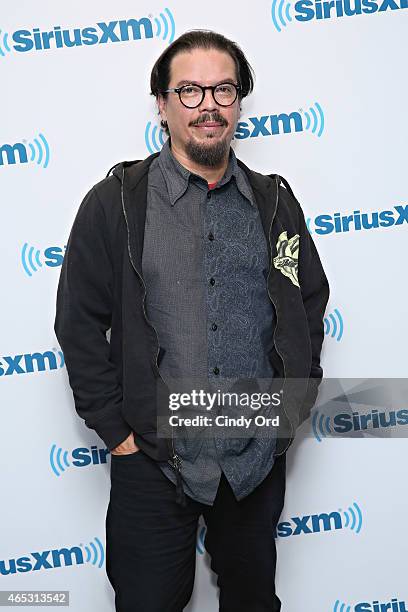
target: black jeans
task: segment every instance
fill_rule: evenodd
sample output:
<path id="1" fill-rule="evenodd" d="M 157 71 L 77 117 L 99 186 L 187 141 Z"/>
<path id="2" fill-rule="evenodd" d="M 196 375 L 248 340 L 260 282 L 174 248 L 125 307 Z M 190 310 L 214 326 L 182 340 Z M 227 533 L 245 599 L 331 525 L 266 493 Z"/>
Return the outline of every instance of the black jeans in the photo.
<path id="1" fill-rule="evenodd" d="M 213 507 L 200 503 L 187 496 L 187 506 L 183 508 L 175 503 L 175 486 L 148 455 L 140 450 L 133 454 L 111 457 L 111 488 L 106 520 L 106 572 L 115 592 L 116 612 L 181 612 L 190 600 L 194 585 L 198 518 L 202 513 L 207 527 L 204 545 L 211 558 L 211 568 L 218 575 L 217 583 L 220 588 L 219 612 L 280 612 L 281 603 L 275 592 L 276 551 L 274 533 L 284 502 L 286 479 L 286 453 L 277 458 L 269 474 L 250 495 L 238 502 L 223 473 Z"/>

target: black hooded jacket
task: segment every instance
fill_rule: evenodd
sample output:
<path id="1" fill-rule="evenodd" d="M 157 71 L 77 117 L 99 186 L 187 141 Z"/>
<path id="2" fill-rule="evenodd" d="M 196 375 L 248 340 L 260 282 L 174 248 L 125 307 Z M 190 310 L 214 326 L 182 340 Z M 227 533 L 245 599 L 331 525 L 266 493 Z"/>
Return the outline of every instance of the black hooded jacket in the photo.
<path id="1" fill-rule="evenodd" d="M 144 160 L 119 163 L 110 170 L 107 177 L 92 187 L 81 203 L 69 237 L 58 286 L 55 332 L 62 348 L 78 415 L 85 421 L 86 426 L 96 431 L 109 450 L 115 449 L 133 431 L 136 444 L 154 460 L 167 460 L 176 470 L 182 496 L 179 458 L 174 451 L 173 440 L 157 436 L 156 396 L 160 385 L 159 367 L 161 355 L 157 334 L 147 317 L 145 306 L 146 289 L 142 275 L 142 254 L 147 197 L 148 169 L 156 153 Z M 286 180 L 277 174 L 265 175 L 252 171 L 238 159 L 239 166 L 246 172 L 256 199 L 268 245 L 270 264 L 267 287 L 276 312 L 276 324 L 273 349 L 269 356 L 276 373 L 286 381 L 297 381 L 284 391 L 285 434 L 278 439 L 277 454 L 283 454 L 294 439 L 296 429 L 309 415 L 316 398 L 322 375 L 320 356 L 324 335 L 323 318 L 329 295 L 328 282 L 315 246 L 306 225 L 302 210 Z"/>

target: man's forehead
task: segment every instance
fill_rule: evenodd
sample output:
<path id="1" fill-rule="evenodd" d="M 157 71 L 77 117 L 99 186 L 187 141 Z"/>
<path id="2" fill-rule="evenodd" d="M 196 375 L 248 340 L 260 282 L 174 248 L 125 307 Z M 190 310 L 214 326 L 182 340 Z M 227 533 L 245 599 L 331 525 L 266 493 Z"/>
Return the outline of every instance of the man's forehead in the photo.
<path id="1" fill-rule="evenodd" d="M 218 82 L 225 80 L 235 82 L 236 76 L 236 67 L 233 59 L 228 53 L 212 49 L 203 49 L 195 49 L 190 52 L 181 52 L 173 57 L 170 67 L 170 77 L 172 81 L 177 80 L 177 87 L 188 82 L 195 82 L 205 84 L 204 81 L 212 82 L 215 80 Z"/>

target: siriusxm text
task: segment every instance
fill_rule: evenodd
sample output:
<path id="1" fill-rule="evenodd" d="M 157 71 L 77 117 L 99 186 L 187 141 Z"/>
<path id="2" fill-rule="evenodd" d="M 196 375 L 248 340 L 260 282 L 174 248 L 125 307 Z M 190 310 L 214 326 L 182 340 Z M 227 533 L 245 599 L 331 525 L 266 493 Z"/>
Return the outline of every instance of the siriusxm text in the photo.
<path id="1" fill-rule="evenodd" d="M 336 433 L 346 433 L 350 431 L 356 431 L 365 430 L 371 428 L 375 429 L 389 427 L 394 427 L 398 425 L 408 425 L 408 409 L 402 409 L 398 411 L 382 412 L 374 408 L 369 414 L 361 414 L 357 412 L 350 414 L 344 413 L 338 414 L 333 417 L 333 428 Z"/>
<path id="2" fill-rule="evenodd" d="M 4 356 L 0 358 L 0 376 L 8 376 L 16 374 L 18 375 L 49 370 L 55 370 L 63 365 L 62 352 L 60 355 L 60 365 L 57 361 L 57 355 L 52 351 L 46 351 L 42 353 L 38 352 L 30 354 L 20 354 L 12 356 Z"/>
<path id="3" fill-rule="evenodd" d="M 326 235 L 332 233 L 336 233 L 374 229 L 384 227 L 384 228 L 401 225 L 405 222 L 408 222 L 408 205 L 396 205 L 393 209 L 370 212 L 362 212 L 356 209 L 351 215 L 342 215 L 338 211 L 332 215 L 328 214 L 321 214 L 314 218 L 314 231 L 320 235 Z"/>
<path id="4" fill-rule="evenodd" d="M 113 43 L 153 37 L 153 30 L 150 18 L 144 17 L 140 19 L 133 19 L 105 22 L 99 22 L 94 25 L 83 28 L 66 29 L 58 25 L 47 31 L 41 31 L 38 27 L 31 30 L 22 29 L 12 33 L 13 49 L 18 52 L 38 51 L 47 49 Z"/>
<path id="5" fill-rule="evenodd" d="M 381 13 L 390 10 L 396 10 L 408 8 L 408 0 L 401 0 L 398 2 L 395 0 L 384 0 L 380 1 L 374 0 L 311 0 L 300 0 L 294 4 L 295 15 L 295 19 L 302 22 L 309 21 L 314 19 L 318 20 L 365 14 Z"/>

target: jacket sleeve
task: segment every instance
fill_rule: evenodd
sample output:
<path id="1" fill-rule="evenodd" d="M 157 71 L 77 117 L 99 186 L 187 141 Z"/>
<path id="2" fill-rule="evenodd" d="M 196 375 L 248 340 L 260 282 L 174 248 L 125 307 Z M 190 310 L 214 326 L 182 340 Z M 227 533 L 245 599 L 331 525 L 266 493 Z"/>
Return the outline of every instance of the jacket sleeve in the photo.
<path id="1" fill-rule="evenodd" d="M 301 408 L 299 425 L 308 418 L 317 398 L 318 391 L 323 375 L 323 370 L 320 363 L 320 358 L 324 335 L 324 316 L 330 293 L 329 284 L 316 247 L 307 226 L 302 208 L 286 180 L 281 177 L 293 199 L 297 209 L 299 233 L 299 245 L 298 278 L 309 329 L 312 356 L 307 393 Z"/>
<path id="2" fill-rule="evenodd" d="M 77 213 L 69 238 L 58 285 L 55 323 L 54 330 L 63 351 L 70 384 L 73 392 L 76 411 L 88 428 L 94 429 L 110 451 L 122 442 L 131 432 L 131 428 L 121 415 L 122 391 L 115 366 L 110 359 L 110 346 L 105 333 L 111 327 L 113 271 L 106 231 L 106 221 L 104 211 L 95 189 L 93 187 L 84 198 Z"/>

